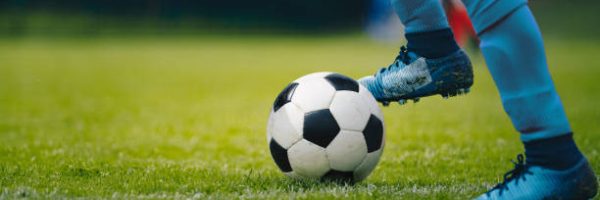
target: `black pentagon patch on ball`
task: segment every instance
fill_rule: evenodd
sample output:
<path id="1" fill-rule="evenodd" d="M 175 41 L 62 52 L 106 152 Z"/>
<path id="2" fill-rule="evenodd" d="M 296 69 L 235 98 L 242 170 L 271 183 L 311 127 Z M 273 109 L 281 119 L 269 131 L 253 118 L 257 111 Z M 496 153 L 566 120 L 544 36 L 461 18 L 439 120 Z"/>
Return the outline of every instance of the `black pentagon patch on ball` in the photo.
<path id="1" fill-rule="evenodd" d="M 273 105 L 273 108 L 274 112 L 275 112 L 286 104 L 290 102 L 296 88 L 297 88 L 298 85 L 299 84 L 294 82 L 285 87 L 282 91 L 277 97 Z"/>
<path id="2" fill-rule="evenodd" d="M 329 109 L 323 109 L 306 113 L 304 117 L 303 136 L 305 139 L 324 148 L 326 148 L 331 141 L 336 137 L 340 130 L 340 128 L 335 119 L 331 113 Z"/>
<path id="3" fill-rule="evenodd" d="M 383 133 L 383 125 L 380 119 L 373 115 L 371 115 L 365 128 L 363 131 L 363 134 L 367 144 L 367 148 L 369 153 L 370 153 L 377 150 L 381 148 L 382 143 Z"/>
<path id="4" fill-rule="evenodd" d="M 291 172 L 292 170 L 288 157 L 287 152 L 287 150 L 282 147 L 273 139 L 270 142 L 270 151 L 273 158 L 278 167 L 284 172 Z"/>
<path id="5" fill-rule="evenodd" d="M 359 87 L 358 83 L 354 80 L 350 78 L 340 74 L 334 73 L 335 74 L 326 75 L 328 76 L 324 77 L 336 90 L 336 91 L 345 90 L 357 92 L 359 92 Z"/>
<path id="6" fill-rule="evenodd" d="M 346 172 L 334 170 L 332 169 L 324 175 L 321 179 L 321 180 L 326 181 L 341 183 L 353 183 L 354 181 L 353 172 Z"/>

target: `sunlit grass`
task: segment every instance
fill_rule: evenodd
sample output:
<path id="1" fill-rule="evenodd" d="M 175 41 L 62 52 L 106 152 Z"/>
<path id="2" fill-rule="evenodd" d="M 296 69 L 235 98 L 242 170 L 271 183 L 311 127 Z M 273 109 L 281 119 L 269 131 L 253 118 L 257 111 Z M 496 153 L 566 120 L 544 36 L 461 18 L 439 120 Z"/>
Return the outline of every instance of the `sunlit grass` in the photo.
<path id="1" fill-rule="evenodd" d="M 208 36 L 196 38 L 157 38 L 33 39 L 2 40 L 0 47 L 0 199 L 16 197 L 51 198 L 72 197 L 129 198 L 234 198 L 280 199 L 289 197 L 310 198 L 388 198 L 465 199 L 477 195 L 496 183 L 501 174 L 511 167 L 509 160 L 522 150 L 518 137 L 504 113 L 496 91 L 480 55 L 473 54 L 476 71 L 476 84 L 469 95 L 444 100 L 440 97 L 427 98 L 418 103 L 385 108 L 387 143 L 379 166 L 365 182 L 350 186 L 289 180 L 280 173 L 270 158 L 265 137 L 265 126 L 271 104 L 278 92 L 290 81 L 305 74 L 317 71 L 335 71 L 357 78 L 389 63 L 395 56 L 398 44 L 381 45 L 358 36 L 324 37 L 225 37 Z M 600 108 L 597 103 L 600 87 L 596 80 L 600 74 L 599 41 L 572 41 L 549 39 L 546 44 L 551 70 L 576 134 L 576 139 L 596 171 L 600 171 L 600 123 Z"/>

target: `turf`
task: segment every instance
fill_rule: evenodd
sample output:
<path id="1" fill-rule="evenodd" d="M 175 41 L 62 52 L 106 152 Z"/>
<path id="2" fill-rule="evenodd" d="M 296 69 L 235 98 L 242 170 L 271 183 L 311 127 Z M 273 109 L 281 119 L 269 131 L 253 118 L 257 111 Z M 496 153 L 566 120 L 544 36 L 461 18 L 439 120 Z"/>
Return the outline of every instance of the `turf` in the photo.
<path id="1" fill-rule="evenodd" d="M 317 71 L 335 71 L 357 78 L 391 62 L 397 51 L 397 44 L 381 45 L 359 36 L 313 37 L 280 36 L 276 37 L 136 37 L 80 39 L 3 39 L 0 46 L 0 198 L 80 198 L 155 199 L 207 198 L 228 199 L 336 198 L 465 199 L 476 196 L 495 184 L 504 172 L 512 167 L 509 161 L 523 150 L 516 133 L 504 113 L 492 80 L 479 54 L 472 53 L 476 71 L 476 83 L 469 95 L 443 100 L 440 96 L 423 99 L 419 103 L 385 108 L 387 143 L 379 165 L 367 180 L 355 185 L 345 185 L 290 180 L 281 174 L 270 157 L 265 134 L 266 122 L 272 102 L 280 90 L 290 81 L 305 74 Z M 596 80 L 600 74 L 599 41 L 546 38 L 550 68 L 576 134 L 575 138 L 596 171 L 600 173 L 600 128 L 599 85 Z"/>

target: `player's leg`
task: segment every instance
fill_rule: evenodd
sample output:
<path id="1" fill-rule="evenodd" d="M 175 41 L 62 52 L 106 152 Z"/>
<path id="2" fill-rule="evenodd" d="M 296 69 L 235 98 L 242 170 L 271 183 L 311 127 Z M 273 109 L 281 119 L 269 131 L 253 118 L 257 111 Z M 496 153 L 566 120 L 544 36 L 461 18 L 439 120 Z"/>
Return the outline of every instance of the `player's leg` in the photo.
<path id="1" fill-rule="evenodd" d="M 398 101 L 402 103 L 407 99 L 412 99 L 416 100 L 420 97 L 438 94 L 446 96 L 452 96 L 463 92 L 472 85 L 473 80 L 470 60 L 458 46 L 449 27 L 443 8 L 439 0 L 391 0 L 395 10 L 405 27 L 405 36 L 408 42 L 407 49 L 402 48 L 400 54 L 390 66 L 382 69 L 373 76 L 366 77 L 359 80 L 361 84 L 365 85 L 373 94 L 375 98 L 385 104 L 391 101 Z"/>
<path id="2" fill-rule="evenodd" d="M 487 0 L 464 0 L 481 40 L 480 46 L 487 64 L 501 96 L 504 108 L 511 119 L 515 127 L 521 134 L 521 139 L 524 143 L 526 159 L 520 156 L 513 170 L 505 180 L 496 187 L 479 198 L 483 199 L 588 199 L 597 193 L 597 183 L 593 172 L 573 140 L 571 130 L 559 97 L 554 87 L 548 68 L 541 34 L 533 16 L 524 0 L 505 0 L 501 1 Z"/>

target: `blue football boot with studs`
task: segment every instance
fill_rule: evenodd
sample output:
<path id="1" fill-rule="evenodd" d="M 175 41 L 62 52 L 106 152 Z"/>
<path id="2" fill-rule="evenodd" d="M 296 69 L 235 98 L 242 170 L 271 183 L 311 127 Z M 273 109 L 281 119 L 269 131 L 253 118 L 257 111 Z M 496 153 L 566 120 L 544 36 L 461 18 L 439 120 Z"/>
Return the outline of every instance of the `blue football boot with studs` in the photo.
<path id="1" fill-rule="evenodd" d="M 547 199 L 574 200 L 586 200 L 594 198 L 598 191 L 598 182 L 587 160 L 583 158 L 576 164 L 570 168 L 558 170 L 535 165 L 530 165 L 525 163 L 523 155 L 518 155 L 517 162 L 513 161 L 515 168 L 505 174 L 503 182 L 498 184 L 493 188 L 484 194 L 478 197 L 477 200 L 543 200 Z"/>
<path id="2" fill-rule="evenodd" d="M 391 65 L 386 68 L 382 68 L 374 75 L 361 78 L 358 81 L 370 91 L 377 100 L 382 102 L 385 107 L 391 102 L 397 102 L 404 105 L 409 99 L 417 102 L 419 98 L 439 94 L 445 98 L 468 93 L 473 83 L 473 72 L 470 60 L 464 51 L 460 49 L 444 57 L 432 59 L 427 59 L 407 50 L 405 47 L 402 47 L 399 54 Z"/>

